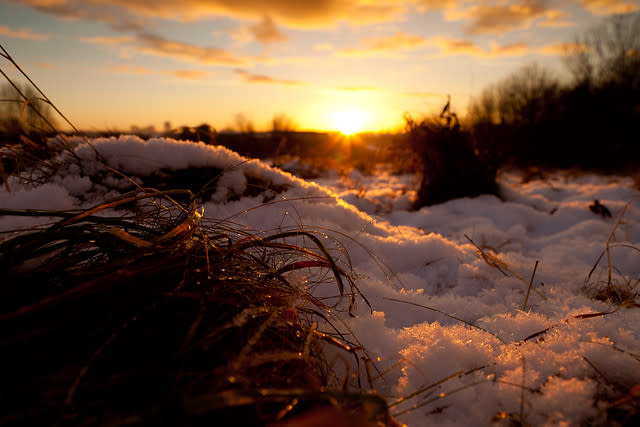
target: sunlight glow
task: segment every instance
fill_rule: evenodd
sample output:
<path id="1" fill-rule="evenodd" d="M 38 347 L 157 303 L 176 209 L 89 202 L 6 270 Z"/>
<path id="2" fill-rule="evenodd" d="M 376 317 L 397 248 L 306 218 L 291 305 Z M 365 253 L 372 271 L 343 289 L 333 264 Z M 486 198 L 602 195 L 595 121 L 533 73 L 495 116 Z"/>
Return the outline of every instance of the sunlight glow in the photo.
<path id="1" fill-rule="evenodd" d="M 363 111 L 357 110 L 346 110 L 344 111 L 337 112 L 330 114 L 332 125 L 333 128 L 345 135 L 351 135 L 366 130 L 366 126 L 369 118 L 369 114 Z"/>

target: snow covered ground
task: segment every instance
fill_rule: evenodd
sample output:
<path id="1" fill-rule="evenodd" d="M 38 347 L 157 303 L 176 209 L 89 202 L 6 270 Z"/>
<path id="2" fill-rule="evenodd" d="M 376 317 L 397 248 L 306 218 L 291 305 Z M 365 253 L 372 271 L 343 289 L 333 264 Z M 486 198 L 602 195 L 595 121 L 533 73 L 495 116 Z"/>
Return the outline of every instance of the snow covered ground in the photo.
<path id="1" fill-rule="evenodd" d="M 525 422 L 534 425 L 604 423 L 607 406 L 640 383 L 640 309 L 626 306 L 608 315 L 586 316 L 579 315 L 613 311 L 614 305 L 590 298 L 584 288 L 585 280 L 610 240 L 612 283 L 637 295 L 640 273 L 640 211 L 634 203 L 640 195 L 629 178 L 560 174 L 524 183 L 516 172 L 500 175 L 501 199 L 491 196 L 457 200 L 417 211 L 408 210 L 416 178 L 384 173 L 366 177 L 354 171 L 346 180 L 333 173 L 310 183 L 254 160 L 248 162 L 228 150 L 200 144 L 160 139 L 144 141 L 132 136 L 118 139 L 96 139 L 91 143 L 111 166 L 144 182 L 151 175 L 170 178 L 176 170 L 213 167 L 226 170 L 209 200 L 204 203 L 205 218 L 211 223 L 228 223 L 258 234 L 300 228 L 321 234 L 344 266 L 348 260 L 359 278 L 357 284 L 373 306 L 373 315 L 361 301 L 353 319 L 336 312 L 365 348 L 383 377 L 375 380 L 374 387 L 392 403 L 410 397 L 392 407 L 399 420 L 410 425 L 482 425 L 523 415 Z M 123 179 L 107 175 L 100 165 L 91 161 L 95 151 L 79 140 L 74 140 L 76 154 L 84 160 L 80 167 L 70 162 L 42 185 L 24 184 L 13 178 L 8 182 L 12 192 L 0 189 L 0 208 L 75 209 L 96 204 L 128 185 Z M 0 217 L 0 231 L 15 230 L 47 219 Z M 587 280 L 591 294 L 607 282 L 606 256 Z M 284 192 L 247 191 L 256 178 Z M 595 199 L 610 210 L 612 218 L 600 216 L 588 209 Z M 538 264 L 526 308 L 522 310 L 536 260 Z M 305 277 L 298 271 L 289 278 L 305 284 Z M 318 288 L 317 293 L 336 292 Z"/>

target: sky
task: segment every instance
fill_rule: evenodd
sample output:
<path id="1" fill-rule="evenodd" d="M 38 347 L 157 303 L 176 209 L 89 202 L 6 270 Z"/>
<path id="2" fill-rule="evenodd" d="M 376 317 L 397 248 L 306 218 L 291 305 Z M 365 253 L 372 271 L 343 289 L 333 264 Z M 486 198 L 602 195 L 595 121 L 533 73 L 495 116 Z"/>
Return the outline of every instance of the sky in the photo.
<path id="1" fill-rule="evenodd" d="M 218 129 L 233 128 L 240 121 L 251 121 L 258 130 L 269 130 L 273 117 L 284 113 L 299 130 L 387 131 L 401 128 L 405 111 L 418 116 L 441 109 L 450 94 L 453 109 L 463 115 L 470 100 L 488 85 L 533 62 L 549 67 L 562 78 L 565 49 L 580 34 L 608 15 L 640 10 L 640 0 L 380 0 L 325 0 L 304 2 L 297 0 L 50 0 L 0 0 L 0 43 L 58 107 L 82 130 L 127 130 L 133 125 L 160 129 L 209 123 Z M 2 59 L 0 67 L 9 74 L 11 66 Z"/>

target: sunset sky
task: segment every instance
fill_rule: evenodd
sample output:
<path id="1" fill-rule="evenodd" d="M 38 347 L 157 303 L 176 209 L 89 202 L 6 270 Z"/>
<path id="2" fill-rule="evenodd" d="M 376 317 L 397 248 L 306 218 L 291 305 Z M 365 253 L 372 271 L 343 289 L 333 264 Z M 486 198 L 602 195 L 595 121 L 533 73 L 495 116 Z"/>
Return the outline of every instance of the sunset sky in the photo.
<path id="1" fill-rule="evenodd" d="M 329 0 L 311 1 L 289 0 L 39 0 L 12 1 L 0 2 L 0 43 L 71 120 L 84 130 L 129 129 L 130 125 L 164 127 L 167 120 L 173 127 L 207 122 L 219 129 L 233 127 L 240 114 L 265 131 L 274 115 L 284 113 L 296 123 L 298 129 L 337 130 L 345 118 L 357 123 L 357 130 L 392 130 L 402 125 L 402 112 L 427 113 L 443 106 L 450 93 L 454 109 L 463 114 L 469 99 L 489 84 L 534 61 L 550 67 L 562 76 L 564 47 L 580 33 L 609 14 L 639 10 L 640 0 L 474 0 Z M 7 73 L 11 67 L 1 57 L 0 68 Z"/>

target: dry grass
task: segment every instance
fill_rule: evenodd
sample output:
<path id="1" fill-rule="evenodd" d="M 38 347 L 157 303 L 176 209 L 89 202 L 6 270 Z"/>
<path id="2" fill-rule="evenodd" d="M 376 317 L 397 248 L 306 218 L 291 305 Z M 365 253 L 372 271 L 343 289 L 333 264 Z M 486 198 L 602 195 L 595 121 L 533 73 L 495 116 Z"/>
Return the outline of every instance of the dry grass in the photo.
<path id="1" fill-rule="evenodd" d="M 350 311 L 359 293 L 348 272 L 339 267 L 316 235 L 306 232 L 277 233 L 259 238 L 219 225 L 203 224 L 196 203 L 177 203 L 170 197 L 173 193 L 146 190 L 129 193 L 82 212 L 4 211 L 0 214 L 61 217 L 54 225 L 17 235 L 0 243 L 0 267 L 6 273 L 1 292 L 0 328 L 3 336 L 0 349 L 6 361 L 2 366 L 4 412 L 0 422 L 48 424 L 56 422 L 115 424 L 155 424 L 161 421 L 184 424 L 230 420 L 241 425 L 258 425 L 293 417 L 321 406 L 333 406 L 347 419 L 356 416 L 362 423 L 391 423 L 384 399 L 358 391 L 346 393 L 347 382 L 335 376 L 325 355 L 325 346 L 331 346 L 358 367 L 357 345 L 333 329 L 327 317 L 328 309 Z M 317 299 L 305 288 L 287 280 L 284 273 L 301 269 L 319 280 L 331 273 L 337 296 L 331 304 Z M 134 201 L 147 207 L 119 218 L 100 216 L 105 211 Z M 309 247 L 299 247 L 290 240 L 303 237 Z"/>
<path id="2" fill-rule="evenodd" d="M 132 186 L 115 199 L 105 200 L 84 211 L 0 210 L 0 215 L 52 218 L 52 223 L 6 235 L 0 243 L 0 268 L 4 275 L 0 289 L 0 352 L 3 356 L 0 424 L 15 425 L 87 424 L 180 425 L 219 424 L 300 426 L 319 421 L 339 425 L 398 425 L 390 416 L 386 401 L 362 385 L 361 359 L 363 352 L 355 337 L 342 335 L 329 319 L 329 311 L 351 313 L 358 299 L 368 304 L 355 285 L 352 272 L 340 266 L 316 234 L 300 230 L 252 235 L 222 220 L 203 220 L 199 201 L 215 190 L 215 175 L 199 187 L 175 187 L 182 182 L 193 183 L 192 176 L 177 177 L 178 184 L 149 180 L 144 187 L 117 171 L 106 166 L 97 152 L 96 161 L 109 173 L 128 179 Z M 44 182 L 61 166 L 41 144 L 37 148 L 49 154 L 40 158 L 27 157 L 29 141 L 23 142 L 2 152 L 3 159 L 20 162 L 9 171 L 0 171 L 9 192 L 8 174 L 19 174 L 22 181 Z M 309 289 L 329 283 L 336 288 L 334 299 L 314 298 Z M 303 271 L 309 281 L 307 287 L 286 278 L 290 271 Z M 74 162 L 74 153 L 63 134 L 57 131 L 58 149 L 66 150 Z M 8 54 L 3 48 L 1 55 L 27 77 Z M 344 377 L 334 369 L 337 358 L 342 361 Z M 36 108 L 26 98 L 24 108 Z M 49 99 L 40 92 L 44 101 L 55 108 Z"/>
<path id="3" fill-rule="evenodd" d="M 620 234 L 625 234 L 626 222 L 626 216 L 634 201 L 630 201 L 623 208 L 617 218 L 606 242 L 605 247 L 584 280 L 583 291 L 588 294 L 591 298 L 611 303 L 617 305 L 633 302 L 638 294 L 638 286 L 640 279 L 626 276 L 618 270 L 613 261 L 612 254 L 612 250 L 616 248 L 640 252 L 639 248 L 628 243 L 628 238 L 622 240 L 617 236 Z M 606 280 L 601 279 L 595 274 L 603 270 L 606 272 Z"/>

